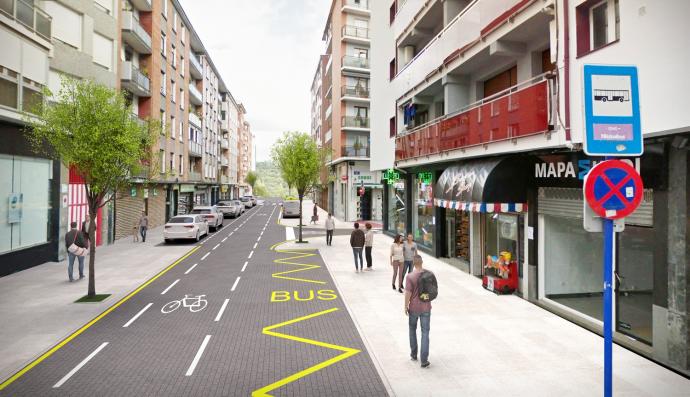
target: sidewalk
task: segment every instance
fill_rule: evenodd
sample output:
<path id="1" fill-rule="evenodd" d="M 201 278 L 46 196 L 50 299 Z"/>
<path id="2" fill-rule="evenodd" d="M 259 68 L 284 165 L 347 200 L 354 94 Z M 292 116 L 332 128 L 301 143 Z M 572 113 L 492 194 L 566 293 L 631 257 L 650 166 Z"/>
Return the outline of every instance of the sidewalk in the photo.
<path id="1" fill-rule="evenodd" d="M 174 244 L 163 246 L 162 239 L 163 226 L 148 231 L 146 243 L 133 243 L 131 236 L 117 241 L 112 245 L 98 247 L 96 254 L 96 292 L 113 294 L 101 303 L 72 303 L 86 294 L 88 285 L 88 256 L 85 260 L 85 278 L 71 283 L 67 280 L 67 261 L 46 263 L 5 277 L 0 278 L 0 316 L 3 322 L 0 335 L 3 344 L 0 348 L 0 383 L 105 310 L 147 280 L 192 249 L 193 245 Z M 78 262 L 75 261 L 74 275 L 78 278 Z"/>
<path id="2" fill-rule="evenodd" d="M 303 230 L 311 230 L 316 229 L 321 230 L 325 230 L 325 220 L 328 216 L 327 210 L 317 206 L 319 219 L 316 225 L 310 223 L 313 212 L 313 200 L 308 199 L 304 199 L 302 208 L 303 214 Z M 336 229 L 353 229 L 354 222 L 349 222 L 338 219 L 333 217 Z M 299 218 L 281 218 L 281 224 L 285 226 L 298 228 L 299 223 Z M 382 226 L 380 222 L 371 221 L 374 230 L 381 229 Z M 365 226 L 360 222 L 362 228 Z"/>
<path id="3" fill-rule="evenodd" d="M 403 295 L 391 289 L 392 273 L 388 258 L 392 238 L 377 233 L 373 250 L 374 272 L 355 273 L 348 236 L 336 236 L 331 247 L 325 246 L 325 239 L 312 237 L 309 244 L 287 243 L 281 247 L 314 248 L 319 250 L 377 366 L 392 394 L 398 396 L 491 396 L 496 395 L 529 396 L 598 396 L 603 394 L 603 342 L 602 338 L 516 296 L 499 296 L 482 289 L 480 280 L 426 254 L 422 254 L 425 268 L 434 271 L 439 282 L 439 296 L 433 303 L 430 337 L 430 369 L 421 369 L 418 362 L 410 362 L 407 319 L 403 312 Z M 614 396 L 688 396 L 690 381 L 618 345 L 614 345 Z"/>

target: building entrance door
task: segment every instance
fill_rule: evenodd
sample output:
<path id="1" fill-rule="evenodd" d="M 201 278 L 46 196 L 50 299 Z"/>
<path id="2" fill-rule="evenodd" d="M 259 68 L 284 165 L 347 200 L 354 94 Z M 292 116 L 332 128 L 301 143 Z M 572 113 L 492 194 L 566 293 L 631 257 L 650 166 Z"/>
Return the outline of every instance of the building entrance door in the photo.
<path id="1" fill-rule="evenodd" d="M 456 243 L 456 227 L 455 223 L 454 210 L 447 209 L 446 212 L 448 214 L 446 217 L 446 257 L 451 258 L 455 257 L 455 253 L 456 249 L 455 247 Z"/>
<path id="2" fill-rule="evenodd" d="M 364 188 L 364 195 L 360 197 L 360 219 L 365 220 L 372 220 L 372 204 L 371 206 L 372 198 L 372 189 L 368 188 Z"/>

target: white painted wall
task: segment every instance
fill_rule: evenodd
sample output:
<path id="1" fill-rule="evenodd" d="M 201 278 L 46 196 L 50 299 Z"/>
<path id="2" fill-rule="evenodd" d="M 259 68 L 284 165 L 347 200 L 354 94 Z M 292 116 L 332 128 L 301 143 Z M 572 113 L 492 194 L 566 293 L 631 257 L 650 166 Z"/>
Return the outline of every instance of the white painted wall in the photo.
<path id="1" fill-rule="evenodd" d="M 573 142 L 582 142 L 584 137 L 584 107 L 582 79 L 583 64 L 609 64 L 636 65 L 638 69 L 642 131 L 645 136 L 690 130 L 690 100 L 687 95 L 690 90 L 690 79 L 687 74 L 690 69 L 690 53 L 687 48 L 690 41 L 690 25 L 686 19 L 690 14 L 690 1 L 683 0 L 650 1 L 642 0 L 627 0 L 619 2 L 620 10 L 620 41 L 577 59 L 575 8 L 581 1 L 572 2 L 570 13 L 571 57 L 572 61 L 571 78 L 571 125 Z"/>

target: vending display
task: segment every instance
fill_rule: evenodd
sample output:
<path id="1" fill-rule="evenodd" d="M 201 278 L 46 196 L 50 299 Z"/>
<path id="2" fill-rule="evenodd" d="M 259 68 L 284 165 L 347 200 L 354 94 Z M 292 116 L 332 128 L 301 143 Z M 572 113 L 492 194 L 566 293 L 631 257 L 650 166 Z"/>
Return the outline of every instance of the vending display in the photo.
<path id="1" fill-rule="evenodd" d="M 484 267 L 484 275 L 482 279 L 482 286 L 488 290 L 492 291 L 498 294 L 511 294 L 518 288 L 518 279 L 517 262 L 513 260 L 511 252 L 503 251 L 497 256 L 488 255 Z"/>

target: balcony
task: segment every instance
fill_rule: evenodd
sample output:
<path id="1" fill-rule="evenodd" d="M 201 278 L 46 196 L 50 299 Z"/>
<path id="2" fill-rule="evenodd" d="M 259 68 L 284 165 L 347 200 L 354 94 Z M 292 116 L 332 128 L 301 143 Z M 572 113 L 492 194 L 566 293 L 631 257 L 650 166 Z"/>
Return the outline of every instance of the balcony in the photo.
<path id="1" fill-rule="evenodd" d="M 151 0 L 130 0 L 131 4 L 138 10 L 147 12 L 152 11 L 152 7 Z"/>
<path id="2" fill-rule="evenodd" d="M 359 146 L 356 145 L 352 146 L 341 146 L 341 157 L 353 157 L 370 158 L 370 150 L 369 146 L 363 145 Z"/>
<path id="3" fill-rule="evenodd" d="M 202 145 L 203 144 L 192 141 L 188 141 L 188 152 L 190 157 L 196 157 L 201 158 L 203 154 L 203 150 Z"/>
<path id="4" fill-rule="evenodd" d="M 369 65 L 369 59 L 363 57 L 348 55 L 343 55 L 342 60 L 341 71 L 348 71 L 364 73 L 369 73 L 370 66 Z"/>
<path id="5" fill-rule="evenodd" d="M 189 123 L 196 127 L 200 129 L 202 128 L 202 123 L 200 117 L 196 114 L 192 112 L 190 112 L 188 117 Z"/>
<path id="6" fill-rule="evenodd" d="M 191 103 L 197 106 L 201 106 L 203 102 L 203 98 L 201 93 L 197 88 L 196 86 L 190 83 L 188 89 L 189 87 L 189 95 L 188 95 L 190 102 Z"/>
<path id="7" fill-rule="evenodd" d="M 221 182 L 223 184 L 232 184 L 233 182 L 231 180 L 230 176 L 226 175 L 221 175 L 220 183 Z"/>
<path id="8" fill-rule="evenodd" d="M 344 129 L 367 130 L 370 128 L 369 117 L 353 116 L 343 116 L 341 120 L 341 127 Z"/>
<path id="9" fill-rule="evenodd" d="M 220 160 L 221 160 L 220 163 L 222 167 L 229 167 L 229 161 L 227 157 L 221 157 Z"/>
<path id="10" fill-rule="evenodd" d="M 341 100 L 346 100 L 354 102 L 369 102 L 369 88 L 365 87 L 359 85 L 357 86 L 341 86 Z"/>
<path id="11" fill-rule="evenodd" d="M 343 0 L 343 5 L 341 11 L 352 14 L 366 16 L 370 16 L 371 12 L 369 8 L 369 0 Z"/>
<path id="12" fill-rule="evenodd" d="M 188 173 L 188 180 L 191 181 L 201 181 L 202 179 L 202 177 L 200 172 L 192 171 L 190 170 Z"/>
<path id="13" fill-rule="evenodd" d="M 52 27 L 52 17 L 46 13 L 41 9 L 33 5 L 33 1 L 19 0 L 0 0 L 0 14 L 4 15 L 11 19 L 16 21 L 28 29 L 50 42 L 52 35 L 51 31 Z"/>
<path id="14" fill-rule="evenodd" d="M 139 97 L 150 97 L 151 95 L 149 78 L 145 75 L 129 61 L 124 61 L 122 65 L 120 76 L 122 88 Z"/>
<path id="15" fill-rule="evenodd" d="M 222 138 L 221 141 L 220 145 L 222 149 L 228 150 L 230 147 L 230 145 L 228 139 Z"/>
<path id="16" fill-rule="evenodd" d="M 370 44 L 369 33 L 369 29 L 365 27 L 360 27 L 352 25 L 346 25 L 342 27 L 342 39 L 343 41 L 355 44 Z"/>
<path id="17" fill-rule="evenodd" d="M 466 107 L 458 112 L 438 118 L 396 137 L 396 148 L 395 155 L 396 161 L 407 160 L 419 157 L 507 140 L 516 140 L 522 137 L 544 133 L 550 130 L 549 124 L 550 94 L 547 81 L 540 77 L 537 82 L 531 81 L 517 85 Z"/>
<path id="18" fill-rule="evenodd" d="M 189 58 L 190 72 L 191 76 L 195 79 L 199 80 L 203 78 L 203 69 L 196 55 L 192 53 L 191 52 Z"/>
<path id="19" fill-rule="evenodd" d="M 152 41 L 151 37 L 141 25 L 139 21 L 131 11 L 123 11 L 121 16 L 122 20 L 122 38 L 124 42 L 128 44 L 137 52 L 141 54 L 152 54 Z"/>

